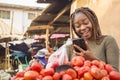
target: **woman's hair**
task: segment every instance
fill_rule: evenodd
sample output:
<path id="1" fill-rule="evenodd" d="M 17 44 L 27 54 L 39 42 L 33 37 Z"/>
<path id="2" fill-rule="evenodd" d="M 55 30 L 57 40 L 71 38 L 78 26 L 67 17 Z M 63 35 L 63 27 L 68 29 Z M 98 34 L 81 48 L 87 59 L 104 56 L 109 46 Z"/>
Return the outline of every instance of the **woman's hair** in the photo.
<path id="1" fill-rule="evenodd" d="M 72 27 L 74 31 L 77 35 L 78 37 L 82 37 L 80 35 L 76 33 L 76 31 L 73 23 L 74 19 L 74 18 L 77 14 L 82 13 L 86 15 L 90 21 L 92 25 L 92 33 L 93 37 L 91 37 L 95 40 L 99 40 L 102 35 L 98 21 L 96 14 L 90 9 L 87 7 L 83 7 L 76 9 L 71 15 L 71 27 Z"/>

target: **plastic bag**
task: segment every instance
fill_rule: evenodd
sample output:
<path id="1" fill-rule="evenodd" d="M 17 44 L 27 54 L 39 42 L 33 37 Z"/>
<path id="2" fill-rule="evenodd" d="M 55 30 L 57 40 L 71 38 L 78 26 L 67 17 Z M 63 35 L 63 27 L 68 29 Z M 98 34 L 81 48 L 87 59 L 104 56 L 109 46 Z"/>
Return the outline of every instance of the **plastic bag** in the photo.
<path id="1" fill-rule="evenodd" d="M 46 68 L 50 68 L 54 62 L 58 62 L 59 66 L 60 65 L 67 63 L 68 61 L 67 47 L 71 45 L 72 43 L 71 39 L 69 39 L 65 42 L 67 43 L 63 45 L 52 54 L 49 56 L 47 66 L 46 64 Z"/>
<path id="2" fill-rule="evenodd" d="M 0 80 L 10 80 L 11 76 L 11 75 L 3 70 L 0 70 Z"/>

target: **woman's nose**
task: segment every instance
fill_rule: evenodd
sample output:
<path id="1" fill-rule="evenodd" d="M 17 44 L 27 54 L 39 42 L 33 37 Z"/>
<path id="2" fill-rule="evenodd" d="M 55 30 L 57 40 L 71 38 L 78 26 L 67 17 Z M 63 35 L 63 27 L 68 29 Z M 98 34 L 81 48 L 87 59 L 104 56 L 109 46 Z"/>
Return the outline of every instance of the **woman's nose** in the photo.
<path id="1" fill-rule="evenodd" d="M 83 25 L 81 25 L 80 30 L 84 30 L 85 28 L 85 26 Z"/>

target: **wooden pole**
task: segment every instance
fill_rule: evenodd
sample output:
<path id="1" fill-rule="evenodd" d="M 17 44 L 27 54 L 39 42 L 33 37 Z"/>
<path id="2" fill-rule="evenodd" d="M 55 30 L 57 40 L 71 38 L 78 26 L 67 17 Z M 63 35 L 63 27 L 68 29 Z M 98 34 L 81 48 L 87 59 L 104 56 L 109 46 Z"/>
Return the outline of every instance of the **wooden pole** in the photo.
<path id="1" fill-rule="evenodd" d="M 74 34 L 72 26 L 72 20 L 70 18 L 70 38 L 73 39 L 74 38 Z M 71 45 L 70 52 L 70 61 L 72 59 L 73 49 L 73 45 Z M 71 4 L 71 10 L 70 8 L 71 12 L 70 10 L 70 16 L 73 12 L 72 13 L 73 9 L 73 3 L 77 0 L 73 0 L 73 2 Z M 75 6 L 74 7 L 75 9 Z"/>
<path id="2" fill-rule="evenodd" d="M 8 42 L 5 42 L 5 48 L 6 46 L 5 53 L 5 69 L 10 68 L 10 58 L 9 49 Z"/>
<path id="3" fill-rule="evenodd" d="M 5 42 L 5 68 L 6 70 L 8 66 L 7 65 L 7 42 Z"/>
<path id="4" fill-rule="evenodd" d="M 49 41 L 49 25 L 46 30 L 46 49 L 48 47 Z"/>
<path id="5" fill-rule="evenodd" d="M 11 28 L 10 33 L 12 36 L 13 32 L 13 20 L 14 12 L 12 10 L 12 15 L 11 24 Z"/>

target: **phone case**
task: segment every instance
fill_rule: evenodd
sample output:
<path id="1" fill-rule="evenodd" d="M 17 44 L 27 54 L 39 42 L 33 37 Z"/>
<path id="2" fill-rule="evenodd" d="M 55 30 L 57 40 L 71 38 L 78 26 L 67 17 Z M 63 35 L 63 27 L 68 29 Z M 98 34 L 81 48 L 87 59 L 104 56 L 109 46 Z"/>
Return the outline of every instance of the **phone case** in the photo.
<path id="1" fill-rule="evenodd" d="M 82 48 L 82 49 L 87 50 L 86 47 L 85 40 L 82 38 L 75 38 L 77 39 L 73 39 L 73 44 L 75 44 Z M 80 52 L 76 47 L 75 50 L 76 52 Z"/>

